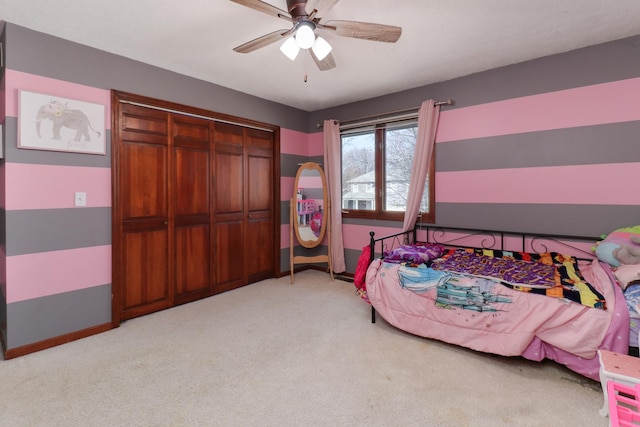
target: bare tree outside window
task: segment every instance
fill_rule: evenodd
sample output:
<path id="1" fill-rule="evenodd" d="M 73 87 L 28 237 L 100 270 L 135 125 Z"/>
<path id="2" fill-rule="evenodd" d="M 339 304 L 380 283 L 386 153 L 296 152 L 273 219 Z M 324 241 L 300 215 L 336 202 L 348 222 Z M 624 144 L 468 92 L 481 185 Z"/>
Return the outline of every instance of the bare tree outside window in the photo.
<path id="1" fill-rule="evenodd" d="M 370 133 L 342 136 L 342 187 L 343 209 L 375 210 L 375 137 L 373 132 Z"/>
<path id="2" fill-rule="evenodd" d="M 407 206 L 409 186 L 417 136 L 417 125 L 415 121 L 382 125 L 352 133 L 344 133 L 341 138 L 342 150 L 342 207 L 349 215 L 400 220 Z M 429 178 L 427 178 L 422 195 L 421 212 L 429 212 Z"/>
<path id="3" fill-rule="evenodd" d="M 385 131 L 385 169 L 384 173 L 385 179 L 385 201 L 384 209 L 390 211 L 398 211 L 402 212 L 406 209 L 408 190 L 410 179 L 412 163 L 415 150 L 415 145 L 417 129 L 414 127 L 410 127 L 388 130 Z"/>

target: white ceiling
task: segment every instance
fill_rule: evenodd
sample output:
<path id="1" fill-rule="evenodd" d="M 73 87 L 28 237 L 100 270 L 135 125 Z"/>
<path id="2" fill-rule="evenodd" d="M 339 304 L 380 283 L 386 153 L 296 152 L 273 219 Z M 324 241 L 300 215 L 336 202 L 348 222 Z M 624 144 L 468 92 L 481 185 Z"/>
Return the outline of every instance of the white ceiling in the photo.
<path id="1" fill-rule="evenodd" d="M 313 111 L 454 78 L 493 68 L 630 36 L 640 34 L 640 0 L 340 0 L 323 18 L 323 22 L 333 19 L 362 21 L 400 26 L 404 29 L 399 41 L 393 44 L 346 38 L 325 32 L 321 33 L 332 45 L 337 68 L 322 72 L 318 70 L 309 55 L 300 55 L 293 63 L 279 51 L 279 42 L 247 54 L 233 52 L 234 47 L 267 33 L 291 26 L 285 21 L 226 0 L 0 0 L 0 20 L 63 38 L 307 111 Z M 286 11 L 286 0 L 265 0 L 271 4 Z"/>

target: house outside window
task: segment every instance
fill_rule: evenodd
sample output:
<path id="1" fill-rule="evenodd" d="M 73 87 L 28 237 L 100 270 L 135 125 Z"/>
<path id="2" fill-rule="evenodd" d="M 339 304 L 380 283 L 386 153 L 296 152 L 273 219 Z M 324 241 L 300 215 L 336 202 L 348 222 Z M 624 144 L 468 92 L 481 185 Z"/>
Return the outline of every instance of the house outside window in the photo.
<path id="1" fill-rule="evenodd" d="M 343 216 L 395 220 L 402 220 L 407 202 L 408 190 L 417 134 L 417 119 L 394 123 L 379 123 L 373 126 L 341 131 L 342 180 L 342 202 Z M 421 206 L 422 222 L 434 222 L 434 168 L 432 155 L 430 172 L 425 183 Z"/>

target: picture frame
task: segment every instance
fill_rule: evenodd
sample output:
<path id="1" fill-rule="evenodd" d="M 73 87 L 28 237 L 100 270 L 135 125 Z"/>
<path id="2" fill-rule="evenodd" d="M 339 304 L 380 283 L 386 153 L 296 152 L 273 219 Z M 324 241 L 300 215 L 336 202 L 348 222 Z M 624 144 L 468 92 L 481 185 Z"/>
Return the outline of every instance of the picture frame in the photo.
<path id="1" fill-rule="evenodd" d="M 106 155 L 105 105 L 103 105 L 74 99 L 20 90 L 19 95 L 19 123 L 18 148 L 53 151 L 59 151 L 90 154 Z"/>

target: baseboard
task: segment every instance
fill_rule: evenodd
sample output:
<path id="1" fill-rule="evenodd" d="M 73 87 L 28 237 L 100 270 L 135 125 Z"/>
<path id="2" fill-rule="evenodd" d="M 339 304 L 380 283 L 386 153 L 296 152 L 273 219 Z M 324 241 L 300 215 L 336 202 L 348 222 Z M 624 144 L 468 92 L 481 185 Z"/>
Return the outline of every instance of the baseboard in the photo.
<path id="1" fill-rule="evenodd" d="M 4 356 L 5 360 L 11 359 L 53 347 L 100 333 L 113 329 L 113 324 L 110 322 L 107 323 L 78 331 L 48 339 L 19 347 L 8 349 L 4 348 Z"/>

